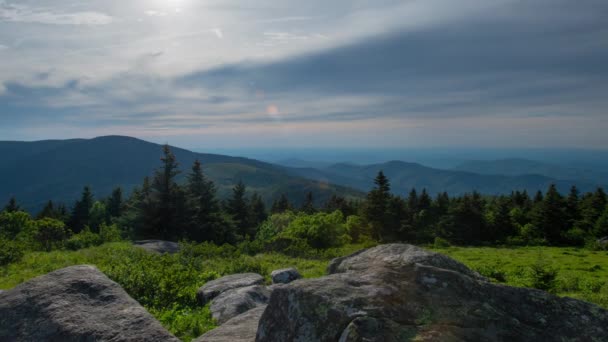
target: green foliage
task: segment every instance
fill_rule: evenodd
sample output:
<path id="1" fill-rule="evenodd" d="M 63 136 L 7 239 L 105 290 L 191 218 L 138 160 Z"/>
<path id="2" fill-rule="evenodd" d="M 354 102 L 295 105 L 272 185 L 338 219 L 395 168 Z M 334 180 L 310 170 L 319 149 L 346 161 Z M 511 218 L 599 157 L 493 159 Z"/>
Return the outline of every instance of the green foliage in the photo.
<path id="1" fill-rule="evenodd" d="M 434 240 L 434 245 L 433 243 L 434 248 L 445 248 L 450 247 L 451 243 L 450 245 L 449 241 L 440 237 L 436 237 Z"/>
<path id="2" fill-rule="evenodd" d="M 530 287 L 546 291 L 554 292 L 553 291 L 556 285 L 556 280 L 558 271 L 546 260 L 546 257 L 541 254 L 533 264 L 529 266 Z"/>
<path id="3" fill-rule="evenodd" d="M 29 214 L 25 212 L 18 211 L 14 212 L 4 211 L 0 213 L 0 237 L 4 237 L 8 239 L 15 239 L 20 232 L 28 230 L 32 224 L 32 220 Z"/>
<path id="4" fill-rule="evenodd" d="M 0 236 L 0 266 L 2 266 L 19 261 L 23 257 L 24 253 L 24 247 L 16 241 L 7 239 Z"/>
<path id="5" fill-rule="evenodd" d="M 34 238 L 37 244 L 39 244 L 40 248 L 45 251 L 62 248 L 69 235 L 69 233 L 64 223 L 54 219 L 45 218 L 34 222 Z"/>
<path id="6" fill-rule="evenodd" d="M 91 247 L 100 245 L 102 242 L 101 238 L 99 234 L 93 233 L 87 226 L 82 231 L 78 233 L 73 235 L 66 241 L 65 246 L 68 249 L 73 250 L 77 250 Z"/>
<path id="7" fill-rule="evenodd" d="M 279 237 L 296 239 L 300 239 L 304 241 L 313 248 L 320 249 L 342 246 L 350 241 L 342 213 L 339 211 L 330 214 L 324 213 L 319 213 L 312 215 L 298 215 L 279 235 Z"/>
<path id="8" fill-rule="evenodd" d="M 358 243 L 358 242 L 371 240 L 371 236 L 372 232 L 371 227 L 364 219 L 359 216 L 352 215 L 347 217 L 346 222 L 346 228 L 349 235 L 353 243 Z"/>

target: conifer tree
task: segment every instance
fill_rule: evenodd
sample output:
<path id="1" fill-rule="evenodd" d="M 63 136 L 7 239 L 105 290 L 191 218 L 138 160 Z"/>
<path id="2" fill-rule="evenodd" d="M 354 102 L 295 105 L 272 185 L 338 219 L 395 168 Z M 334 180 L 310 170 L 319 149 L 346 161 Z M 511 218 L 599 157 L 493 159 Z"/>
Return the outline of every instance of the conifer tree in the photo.
<path id="1" fill-rule="evenodd" d="M 187 190 L 188 188 L 188 210 L 190 211 L 191 221 L 188 230 L 188 236 L 195 241 L 209 241 L 214 240 L 217 235 L 223 228 L 224 223 L 220 213 L 219 203 L 216 197 L 216 190 L 213 182 L 207 179 L 204 174 L 200 161 L 196 160 L 188 177 Z"/>
<path id="2" fill-rule="evenodd" d="M 272 206 L 271 208 L 271 212 L 272 214 L 281 213 L 292 209 L 292 207 L 286 195 L 282 193 L 279 199 L 274 201 Z"/>
<path id="3" fill-rule="evenodd" d="M 579 195 L 579 191 L 576 186 L 572 186 L 569 194 L 566 200 L 565 207 L 565 214 L 567 221 L 567 229 L 573 228 L 580 219 L 579 205 L 580 205 Z"/>
<path id="4" fill-rule="evenodd" d="M 249 202 L 250 222 L 252 226 L 257 228 L 260 224 L 266 220 L 268 216 L 266 212 L 266 208 L 264 203 L 260 195 L 256 193 L 253 193 Z"/>
<path id="5" fill-rule="evenodd" d="M 114 189 L 110 197 L 107 201 L 107 212 L 109 217 L 114 218 L 120 217 L 122 214 L 124 204 L 123 201 L 123 194 L 122 190 L 119 186 L 118 188 Z"/>
<path id="6" fill-rule="evenodd" d="M 227 211 L 231 216 L 237 228 L 237 232 L 244 237 L 248 235 L 253 236 L 250 230 L 249 220 L 248 204 L 245 195 L 246 191 L 246 187 L 242 181 L 240 181 L 233 189 L 232 197 L 228 200 Z"/>
<path id="7" fill-rule="evenodd" d="M 390 225 L 390 220 L 388 212 L 391 198 L 390 187 L 390 183 L 388 179 L 381 170 L 374 181 L 375 187 L 368 193 L 366 206 L 364 211 L 366 220 L 371 223 L 373 232 L 375 238 L 381 241 L 384 231 L 387 230 Z"/>
<path id="8" fill-rule="evenodd" d="M 538 210 L 534 219 L 533 223 L 544 235 L 547 240 L 548 241 L 553 244 L 558 244 L 562 242 L 562 233 L 565 232 L 567 223 L 564 208 L 564 202 L 555 185 L 556 184 L 551 184 L 542 202 L 538 204 Z"/>
<path id="9" fill-rule="evenodd" d="M 15 197 L 11 197 L 9 201 L 2 211 L 5 211 L 11 213 L 16 212 L 21 210 L 21 209 L 17 202 Z"/>
<path id="10" fill-rule="evenodd" d="M 81 195 L 81 199 L 76 202 L 73 208 L 71 216 L 69 222 L 69 227 L 74 233 L 78 233 L 83 230 L 85 226 L 89 225 L 90 217 L 90 211 L 94 203 L 94 199 L 93 195 L 89 186 L 85 186 Z"/>
<path id="11" fill-rule="evenodd" d="M 305 199 L 303 206 L 302 205 L 301 211 L 307 214 L 313 214 L 317 211 L 316 210 L 314 206 L 313 194 L 312 192 L 308 192 Z"/>
<path id="12" fill-rule="evenodd" d="M 156 236 L 163 239 L 171 239 L 175 240 L 181 238 L 183 234 L 183 222 L 184 218 L 180 212 L 183 207 L 181 202 L 184 198 L 181 190 L 174 180 L 180 172 L 178 166 L 175 156 L 168 145 L 163 145 L 163 157 L 161 157 L 162 166 L 156 172 L 151 186 L 154 209 L 153 230 Z"/>

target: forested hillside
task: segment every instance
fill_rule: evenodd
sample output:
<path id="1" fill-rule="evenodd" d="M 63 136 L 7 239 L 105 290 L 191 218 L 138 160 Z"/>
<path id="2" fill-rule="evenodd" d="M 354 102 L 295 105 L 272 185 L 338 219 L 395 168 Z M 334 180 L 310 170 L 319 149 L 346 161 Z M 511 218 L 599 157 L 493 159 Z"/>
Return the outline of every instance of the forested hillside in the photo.
<path id="1" fill-rule="evenodd" d="M 4 201 L 12 196 L 17 197 L 24 208 L 33 211 L 40 210 L 49 199 L 57 203 L 69 204 L 79 197 L 84 185 L 92 187 L 98 196 L 108 196 L 114 188 L 121 187 L 127 195 L 146 176 L 151 176 L 162 154 L 162 146 L 133 138 L 117 136 L 109 136 L 86 140 L 82 139 L 57 141 L 21 142 L 0 142 L 0 150 L 4 157 L 0 162 L 0 199 Z M 196 160 L 200 160 L 206 173 L 216 184 L 220 197 L 224 198 L 229 195 L 232 187 L 240 181 L 247 182 L 249 190 L 258 192 L 268 204 L 275 197 L 284 194 L 293 202 L 299 203 L 306 193 L 312 191 L 319 203 L 337 193 L 347 196 L 360 196 L 358 192 L 346 188 L 304 179 L 274 165 L 250 159 L 211 154 L 196 153 L 177 148 L 171 148 L 184 169 L 189 168 Z M 184 173 L 178 176 L 178 182 L 184 181 Z"/>

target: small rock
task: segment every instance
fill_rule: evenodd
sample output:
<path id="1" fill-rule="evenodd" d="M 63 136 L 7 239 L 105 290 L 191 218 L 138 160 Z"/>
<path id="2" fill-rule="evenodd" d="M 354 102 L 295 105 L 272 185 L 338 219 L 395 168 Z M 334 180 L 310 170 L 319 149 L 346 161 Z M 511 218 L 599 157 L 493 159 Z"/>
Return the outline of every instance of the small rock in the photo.
<path id="1" fill-rule="evenodd" d="M 150 252 L 155 253 L 162 254 L 166 253 L 173 254 L 179 252 L 179 244 L 175 242 L 160 240 L 143 240 L 139 241 L 135 241 L 134 244 L 135 246 L 140 247 Z"/>
<path id="2" fill-rule="evenodd" d="M 286 284 L 291 282 L 303 278 L 295 268 L 286 268 L 288 269 L 283 269 L 272 271 L 271 276 L 273 284 Z"/>
<path id="3" fill-rule="evenodd" d="M 233 289 L 224 292 L 212 300 L 210 308 L 213 318 L 217 320 L 220 325 L 237 316 L 243 313 L 259 306 L 266 305 L 270 297 L 271 291 L 267 287 L 258 285 Z"/>
<path id="4" fill-rule="evenodd" d="M 197 291 L 197 297 L 198 301 L 201 305 L 205 305 L 211 300 L 226 291 L 233 289 L 263 284 L 265 279 L 261 275 L 254 273 L 244 273 L 242 274 L 236 274 L 225 276 L 207 283 Z"/>
<path id="5" fill-rule="evenodd" d="M 31 280 L 1 294 L 0 299 L 0 341 L 153 341 L 178 341 L 136 301 L 132 298 L 116 283 L 92 266 L 74 266 L 59 270 Z"/>
<path id="6" fill-rule="evenodd" d="M 254 342 L 256 338 L 256 335 L 260 318 L 266 309 L 266 305 L 263 305 L 248 311 L 231 319 L 219 327 L 205 334 L 193 341 L 194 342 Z"/>

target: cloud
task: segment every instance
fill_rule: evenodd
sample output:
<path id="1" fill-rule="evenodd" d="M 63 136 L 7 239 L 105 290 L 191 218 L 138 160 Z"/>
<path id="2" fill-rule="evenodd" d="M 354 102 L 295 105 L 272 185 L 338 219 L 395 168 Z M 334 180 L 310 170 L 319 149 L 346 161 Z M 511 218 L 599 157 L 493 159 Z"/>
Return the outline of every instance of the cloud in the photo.
<path id="1" fill-rule="evenodd" d="M 70 13 L 54 11 L 46 8 L 35 8 L 23 5 L 9 3 L 5 1 L 0 1 L 0 21 L 20 23 L 32 23 L 54 25 L 106 25 L 112 22 L 113 18 L 103 13 L 91 11 L 75 12 Z"/>
<path id="2" fill-rule="evenodd" d="M 210 30 L 213 33 L 218 37 L 216 38 L 223 39 L 224 35 L 222 30 L 219 28 L 214 28 Z"/>

